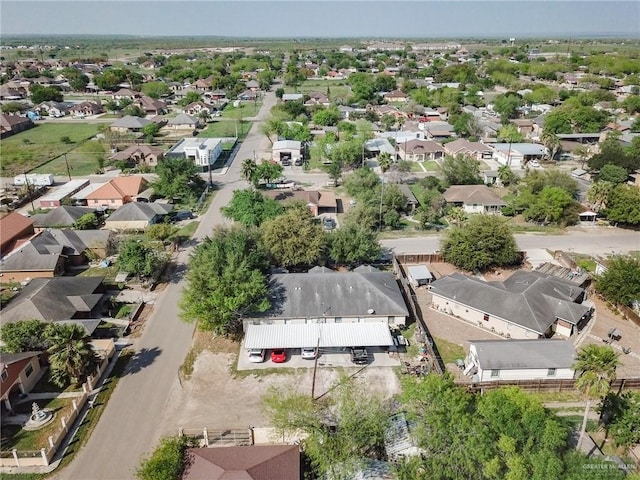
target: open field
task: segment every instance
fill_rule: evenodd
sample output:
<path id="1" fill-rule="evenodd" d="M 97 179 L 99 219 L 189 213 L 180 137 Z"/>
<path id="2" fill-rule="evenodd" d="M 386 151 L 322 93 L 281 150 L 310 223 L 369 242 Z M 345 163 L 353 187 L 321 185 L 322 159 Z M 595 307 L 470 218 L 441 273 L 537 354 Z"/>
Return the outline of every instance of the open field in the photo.
<path id="1" fill-rule="evenodd" d="M 59 157 L 66 152 L 71 163 L 77 153 L 86 154 L 85 150 L 81 149 L 78 144 L 96 135 L 102 128 L 104 124 L 88 123 L 79 123 L 67 124 L 48 123 L 37 125 L 31 129 L 2 140 L 2 156 L 1 171 L 3 176 L 12 176 L 30 171 L 49 160 Z M 60 140 L 64 137 L 68 137 L 71 143 L 65 143 Z M 66 166 L 61 172 L 66 174 Z M 61 161 L 64 165 L 64 157 Z M 46 169 L 47 173 L 53 173 Z"/>
<path id="2" fill-rule="evenodd" d="M 251 126 L 249 122 L 244 121 L 240 123 L 236 120 L 226 120 L 216 120 L 208 124 L 206 128 L 199 133 L 197 137 L 235 137 L 237 132 L 238 139 L 245 138 Z"/>
<path id="3" fill-rule="evenodd" d="M 304 94 L 312 92 L 317 92 L 327 94 L 327 88 L 329 88 L 329 97 L 331 101 L 335 101 L 337 99 L 345 99 L 351 95 L 351 91 L 350 86 L 346 85 L 345 80 L 306 80 L 299 86 L 295 88 L 291 87 L 284 88 L 286 93 L 302 93 Z"/>

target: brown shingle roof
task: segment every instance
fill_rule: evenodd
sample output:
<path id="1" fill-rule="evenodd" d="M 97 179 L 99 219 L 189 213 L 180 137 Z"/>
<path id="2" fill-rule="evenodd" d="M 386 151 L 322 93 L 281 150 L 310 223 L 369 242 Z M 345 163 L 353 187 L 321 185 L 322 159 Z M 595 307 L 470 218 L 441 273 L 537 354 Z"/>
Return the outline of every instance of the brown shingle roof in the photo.
<path id="1" fill-rule="evenodd" d="M 472 204 L 485 205 L 507 205 L 495 192 L 485 185 L 455 185 L 448 188 L 443 194 L 444 199 L 449 203 L 462 203 L 468 205 Z"/>
<path id="2" fill-rule="evenodd" d="M 15 242 L 22 233 L 28 230 L 29 234 L 33 234 L 33 226 L 34 220 L 26 217 L 17 212 L 13 212 L 1 218 L 0 219 L 0 248 L 5 254 L 4 250 L 9 248 L 13 242 Z"/>
<path id="3" fill-rule="evenodd" d="M 136 176 L 121 176 L 113 179 L 87 196 L 87 199 L 96 199 L 100 200 L 105 199 L 125 199 L 133 197 L 141 191 L 146 182 L 142 177 Z"/>
<path id="4" fill-rule="evenodd" d="M 206 448 L 192 448 L 187 450 L 187 466 L 181 480 L 300 480 L 300 455 L 298 446 L 284 445 L 269 445 L 267 446 L 249 446 Z"/>

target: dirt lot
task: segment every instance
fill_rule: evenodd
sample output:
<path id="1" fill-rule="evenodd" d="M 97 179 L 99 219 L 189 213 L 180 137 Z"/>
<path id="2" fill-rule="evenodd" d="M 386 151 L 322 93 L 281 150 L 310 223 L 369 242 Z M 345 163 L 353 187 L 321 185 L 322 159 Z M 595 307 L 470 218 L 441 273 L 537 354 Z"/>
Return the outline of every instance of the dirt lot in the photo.
<path id="1" fill-rule="evenodd" d="M 196 358 L 191 379 L 182 382 L 182 388 L 177 387 L 170 395 L 163 424 L 163 434 L 173 434 L 179 427 L 190 428 L 201 428 L 205 426 L 212 429 L 245 428 L 250 425 L 259 427 L 268 425 L 268 421 L 261 411 L 261 398 L 271 387 L 287 391 L 295 390 L 311 393 L 313 371 L 312 364 L 307 368 L 290 369 L 284 366 L 276 373 L 272 373 L 274 369 L 256 374 L 233 375 L 233 367 L 237 361 L 237 352 L 241 346 L 236 344 L 236 351 L 232 353 L 227 352 L 215 353 L 206 349 Z M 338 380 L 340 372 L 345 372 L 367 383 L 370 388 L 386 396 L 390 396 L 401 391 L 395 368 L 387 367 L 376 367 L 369 365 L 363 369 L 350 367 L 344 368 L 320 367 L 317 371 L 315 393 L 316 397 L 328 391 Z"/>

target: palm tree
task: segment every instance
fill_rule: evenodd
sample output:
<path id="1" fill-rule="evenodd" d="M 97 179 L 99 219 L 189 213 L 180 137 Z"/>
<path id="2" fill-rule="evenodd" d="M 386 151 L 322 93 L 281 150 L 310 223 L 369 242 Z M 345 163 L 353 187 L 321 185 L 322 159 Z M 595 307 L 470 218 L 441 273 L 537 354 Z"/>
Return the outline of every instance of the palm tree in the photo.
<path id="1" fill-rule="evenodd" d="M 210 110 L 204 109 L 198 113 L 198 118 L 205 124 L 207 123 L 211 116 L 211 115 L 209 111 Z"/>
<path id="2" fill-rule="evenodd" d="M 448 214 L 448 218 L 451 223 L 456 226 L 460 227 L 468 218 L 466 212 L 460 207 L 452 207 Z"/>
<path id="3" fill-rule="evenodd" d="M 560 141 L 557 135 L 549 130 L 545 130 L 542 134 L 540 138 L 544 145 L 549 151 L 549 159 L 553 160 L 555 156 L 561 147 Z"/>
<path id="4" fill-rule="evenodd" d="M 54 327 L 49 338 L 52 346 L 48 348 L 50 367 L 50 376 L 53 383 L 61 387 L 68 385 L 72 382 L 79 383 L 85 379 L 99 364 L 99 359 L 90 344 L 90 338 L 79 325 L 62 325 Z"/>
<path id="5" fill-rule="evenodd" d="M 388 153 L 386 152 L 382 152 L 378 157 L 378 163 L 380 167 L 383 174 L 387 172 L 392 165 L 393 164 L 393 160 L 392 156 Z"/>
<path id="6" fill-rule="evenodd" d="M 581 168 L 584 168 L 584 163 L 590 153 L 589 147 L 585 146 L 580 146 L 574 150 L 574 154 L 579 158 L 581 164 Z"/>
<path id="7" fill-rule="evenodd" d="M 595 212 L 599 212 L 602 209 L 606 207 L 609 196 L 614 187 L 613 183 L 606 181 L 597 181 L 591 185 L 587 191 L 587 199 L 590 204 Z"/>
<path id="8" fill-rule="evenodd" d="M 615 371 L 619 363 L 618 354 L 609 346 L 592 344 L 584 346 L 578 353 L 573 368 L 578 373 L 578 377 L 576 381 L 576 387 L 583 395 L 586 401 L 585 410 L 578 445 L 582 440 L 586 431 L 587 420 L 592 400 L 603 399 L 609 392 L 611 387 L 611 383 L 616 377 Z"/>
<path id="9" fill-rule="evenodd" d="M 248 158 L 243 161 L 241 167 L 241 175 L 246 181 L 251 183 L 255 185 L 255 178 L 257 170 L 257 163 L 252 159 Z"/>

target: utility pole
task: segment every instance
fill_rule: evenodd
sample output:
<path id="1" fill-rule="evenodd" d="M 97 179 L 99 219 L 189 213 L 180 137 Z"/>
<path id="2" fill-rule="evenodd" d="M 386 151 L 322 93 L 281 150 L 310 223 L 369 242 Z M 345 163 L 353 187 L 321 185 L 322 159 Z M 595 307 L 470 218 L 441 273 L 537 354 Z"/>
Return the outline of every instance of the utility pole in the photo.
<path id="1" fill-rule="evenodd" d="M 380 202 L 379 217 L 379 223 L 378 230 L 380 231 L 382 228 L 382 222 L 383 202 L 383 197 L 385 181 L 385 177 L 383 173 L 382 177 L 381 194 Z"/>
<path id="2" fill-rule="evenodd" d="M 32 212 L 35 212 L 35 207 L 33 202 L 33 198 L 32 194 L 31 185 L 29 182 L 29 180 L 26 172 L 24 172 L 25 182 L 25 184 L 27 188 L 27 194 L 29 198 L 32 208 Z"/>
<path id="3" fill-rule="evenodd" d="M 320 335 L 318 335 L 318 338 L 316 348 L 316 353 L 314 362 L 314 366 L 312 382 L 311 399 L 313 402 L 315 399 L 315 389 L 316 377 L 318 361 L 319 353 Z"/>
<path id="4" fill-rule="evenodd" d="M 68 162 L 67 155 L 65 152 L 64 154 L 63 154 L 66 166 L 66 168 L 68 176 L 69 181 L 71 181 L 72 180 L 70 171 L 70 167 Z"/>

